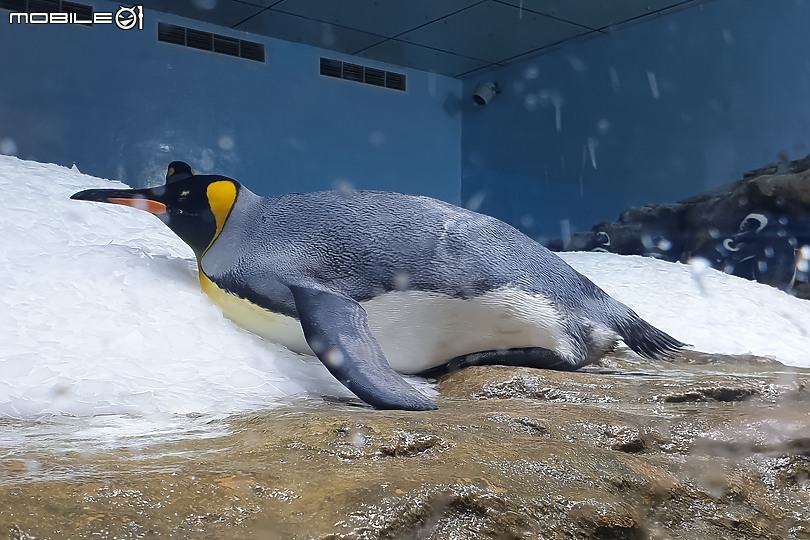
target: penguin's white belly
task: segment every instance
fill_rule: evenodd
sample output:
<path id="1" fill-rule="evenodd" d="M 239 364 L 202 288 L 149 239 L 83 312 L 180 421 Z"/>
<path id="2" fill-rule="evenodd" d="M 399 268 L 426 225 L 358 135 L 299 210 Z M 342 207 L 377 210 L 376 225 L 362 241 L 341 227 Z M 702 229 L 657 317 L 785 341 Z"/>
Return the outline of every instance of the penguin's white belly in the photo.
<path id="1" fill-rule="evenodd" d="M 391 366 L 397 371 L 404 373 L 416 373 L 445 363 L 455 357 L 475 352 L 510 348 L 539 347 L 553 350 L 565 356 L 573 352 L 570 340 L 561 323 L 559 313 L 546 298 L 515 289 L 503 288 L 467 300 L 419 291 L 390 292 L 361 304 L 368 314 L 370 329 L 379 342 Z"/>
<path id="2" fill-rule="evenodd" d="M 443 364 L 455 357 L 479 351 L 528 347 L 543 347 L 567 356 L 572 352 L 572 344 L 561 322 L 560 315 L 548 299 L 516 289 L 504 288 L 465 300 L 434 293 L 418 291 L 390 292 L 361 303 L 368 316 L 369 326 L 393 369 L 402 373 L 417 373 Z M 307 344 L 299 321 L 291 317 L 269 312 L 247 301 L 228 294 L 206 279 L 202 281 L 203 289 L 223 310 L 223 314 L 245 329 L 299 353 L 314 354 Z"/>

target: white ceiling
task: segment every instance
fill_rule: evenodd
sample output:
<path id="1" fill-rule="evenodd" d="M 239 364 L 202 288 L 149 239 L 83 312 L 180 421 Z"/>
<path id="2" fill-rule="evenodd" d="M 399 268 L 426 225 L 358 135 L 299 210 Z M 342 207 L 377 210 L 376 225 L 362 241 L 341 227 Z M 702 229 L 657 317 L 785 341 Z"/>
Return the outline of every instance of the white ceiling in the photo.
<path id="1" fill-rule="evenodd" d="M 331 50 L 458 78 L 464 78 L 549 51 L 568 41 L 599 37 L 624 26 L 697 5 L 708 0 L 140 0 L 145 7 L 256 34 L 322 47 Z"/>

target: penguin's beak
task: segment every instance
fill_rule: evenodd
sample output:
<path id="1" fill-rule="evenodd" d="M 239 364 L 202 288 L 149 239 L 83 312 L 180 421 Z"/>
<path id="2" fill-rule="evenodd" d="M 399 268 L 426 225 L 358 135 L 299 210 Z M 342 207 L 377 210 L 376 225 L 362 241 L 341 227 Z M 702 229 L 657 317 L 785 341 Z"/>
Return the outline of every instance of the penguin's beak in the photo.
<path id="1" fill-rule="evenodd" d="M 158 215 L 167 213 L 167 207 L 163 202 L 156 200 L 155 195 L 151 189 L 131 190 L 99 189 L 89 189 L 73 194 L 70 199 L 91 201 L 118 204 L 128 206 L 149 212 L 153 214 Z"/>

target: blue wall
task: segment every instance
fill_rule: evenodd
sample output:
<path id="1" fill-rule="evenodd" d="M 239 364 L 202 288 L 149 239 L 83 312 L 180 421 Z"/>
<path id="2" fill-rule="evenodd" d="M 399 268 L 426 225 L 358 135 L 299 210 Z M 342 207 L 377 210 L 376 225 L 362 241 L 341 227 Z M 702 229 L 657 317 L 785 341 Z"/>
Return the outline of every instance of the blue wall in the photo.
<path id="1" fill-rule="evenodd" d="M 458 203 L 460 188 L 461 112 L 446 109 L 445 103 L 459 100 L 462 83 L 450 78 L 363 60 L 364 64 L 408 74 L 407 93 L 319 76 L 319 57 L 352 59 L 339 54 L 147 11 L 144 30 L 121 31 L 113 25 L 9 25 L 8 11 L 0 10 L 0 142 L 0 151 L 15 147 L 20 158 L 77 166 L 82 172 L 122 180 L 134 186 L 160 183 L 170 159 L 187 159 L 198 172 L 213 172 L 237 178 L 259 193 L 271 194 L 332 188 L 337 180 L 358 187 L 421 193 Z M 157 42 L 157 20 L 266 43 L 266 64 Z M 93 0 L 95 11 L 115 11 L 119 4 Z"/>
<path id="2" fill-rule="evenodd" d="M 776 161 L 779 151 L 794 159 L 810 153 L 810 22 L 810 3 L 799 0 L 717 0 L 627 28 L 464 82 L 465 99 L 482 81 L 495 80 L 504 91 L 483 109 L 466 104 L 463 122 L 462 199 L 541 238 L 561 236 L 561 220 L 569 220 L 573 230 L 584 230 L 601 221 L 615 220 L 621 210 L 630 206 L 678 200 L 739 179 L 745 171 Z"/>
<path id="3" fill-rule="evenodd" d="M 779 151 L 794 159 L 810 152 L 810 35 L 803 26 L 810 17 L 810 3 L 797 0 L 714 0 L 701 6 L 616 31 L 462 83 L 442 76 L 370 62 L 365 63 L 408 74 L 408 91 L 404 93 L 319 76 L 319 56 L 352 60 L 339 54 L 147 11 L 145 31 L 122 31 L 112 26 L 8 25 L 8 12 L 0 9 L 0 152 L 13 140 L 18 157 L 78 166 L 84 172 L 141 185 L 159 183 L 170 159 L 186 159 L 199 171 L 231 175 L 263 194 L 325 189 L 342 180 L 358 187 L 420 193 L 467 204 L 514 224 L 536 237 L 558 237 L 562 220 L 569 220 L 572 230 L 584 230 L 629 206 L 678 200 L 740 178 L 745 171 L 776 160 Z M 157 20 L 184 25 L 266 43 L 266 64 L 156 42 Z M 497 80 L 504 92 L 485 108 L 475 108 L 468 97 L 483 80 Z M 119 4 L 94 0 L 96 11 L 114 11 Z"/>

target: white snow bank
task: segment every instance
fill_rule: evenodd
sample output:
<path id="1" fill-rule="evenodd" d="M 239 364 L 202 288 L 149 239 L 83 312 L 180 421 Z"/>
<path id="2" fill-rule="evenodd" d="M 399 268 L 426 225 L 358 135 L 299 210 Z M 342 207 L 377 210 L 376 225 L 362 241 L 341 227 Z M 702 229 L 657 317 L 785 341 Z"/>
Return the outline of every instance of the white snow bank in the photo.
<path id="1" fill-rule="evenodd" d="M 561 253 L 563 259 L 615 298 L 631 307 L 645 320 L 682 341 L 691 344 L 693 349 L 707 353 L 748 354 L 773 358 L 787 365 L 810 367 L 810 301 L 798 299 L 772 287 L 726 274 L 711 268 L 702 268 L 637 256 L 624 256 L 608 253 Z"/>
<path id="2" fill-rule="evenodd" d="M 315 359 L 298 355 L 235 327 L 200 291 L 193 252 L 153 215 L 123 207 L 70 200 L 69 195 L 86 188 L 127 187 L 120 183 L 87 176 L 70 169 L 0 156 L 0 189 L 4 194 L 0 225 L 0 416 L 33 417 L 49 413 L 83 416 L 110 413 L 188 413 L 221 414 L 264 407 L 293 396 L 350 395 Z"/>
<path id="3" fill-rule="evenodd" d="M 124 207 L 69 200 L 72 193 L 90 187 L 125 187 L 119 183 L 87 176 L 75 170 L 0 155 L 0 189 L 4 195 L 0 222 L 0 417 L 31 418 L 46 414 L 85 416 L 102 414 L 197 413 L 218 415 L 266 407 L 294 396 L 350 395 L 315 359 L 300 356 L 237 328 L 200 291 L 191 250 L 154 216 Z M 771 288 L 709 270 L 703 276 L 706 295 L 700 293 L 688 267 L 642 258 L 596 253 L 565 254 L 563 258 L 653 324 L 704 351 L 766 355 L 792 365 L 809 366 L 810 304 Z"/>

